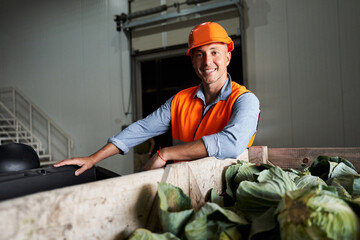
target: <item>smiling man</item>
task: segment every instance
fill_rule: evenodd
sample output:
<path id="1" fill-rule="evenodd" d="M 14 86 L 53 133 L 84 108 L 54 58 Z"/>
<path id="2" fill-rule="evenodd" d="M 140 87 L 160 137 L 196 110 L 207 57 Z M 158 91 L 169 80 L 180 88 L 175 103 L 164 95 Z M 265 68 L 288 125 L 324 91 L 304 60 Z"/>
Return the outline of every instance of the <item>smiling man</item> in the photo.
<path id="1" fill-rule="evenodd" d="M 220 159 L 229 158 L 235 158 L 239 155 L 248 147 L 252 145 L 256 132 L 260 107 L 257 97 L 243 86 L 232 81 L 227 69 L 231 59 L 231 52 L 234 48 L 233 42 L 223 27 L 214 22 L 206 22 L 196 26 L 189 34 L 189 47 L 186 54 L 190 56 L 194 70 L 201 80 L 201 84 L 181 91 L 167 101 L 158 109 L 147 117 L 132 124 L 117 135 L 110 138 L 105 146 L 90 156 L 86 157 L 68 159 L 58 162 L 53 166 L 74 165 L 82 166 L 74 175 L 78 175 L 90 168 L 99 161 L 118 153 L 125 154 L 133 147 L 152 137 L 162 134 L 172 128 L 173 146 L 160 149 L 146 164 L 143 170 L 149 170 L 163 167 L 169 159 L 175 162 L 193 160 L 210 156 Z"/>

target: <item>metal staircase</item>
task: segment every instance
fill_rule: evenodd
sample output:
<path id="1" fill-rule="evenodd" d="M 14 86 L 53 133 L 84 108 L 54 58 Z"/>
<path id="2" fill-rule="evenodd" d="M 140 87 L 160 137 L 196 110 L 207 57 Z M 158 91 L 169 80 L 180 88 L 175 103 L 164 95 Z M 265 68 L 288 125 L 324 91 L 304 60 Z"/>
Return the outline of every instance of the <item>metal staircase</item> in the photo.
<path id="1" fill-rule="evenodd" d="M 71 150 L 73 143 L 69 136 L 62 131 L 59 127 L 36 106 L 17 89 L 12 87 L 0 89 L 0 145 L 13 142 L 22 143 L 33 147 L 40 159 L 40 166 L 49 165 L 59 160 L 71 157 Z"/>

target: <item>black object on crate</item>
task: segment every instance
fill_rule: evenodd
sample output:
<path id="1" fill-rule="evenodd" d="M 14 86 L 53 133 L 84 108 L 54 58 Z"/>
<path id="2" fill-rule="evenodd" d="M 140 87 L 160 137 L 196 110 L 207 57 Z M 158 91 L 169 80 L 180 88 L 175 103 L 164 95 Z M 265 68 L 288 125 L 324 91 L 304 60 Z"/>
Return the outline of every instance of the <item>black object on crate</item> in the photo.
<path id="1" fill-rule="evenodd" d="M 4 173 L 0 173 L 0 201 L 43 191 L 69 186 L 91 182 L 108 178 L 114 177 L 119 175 L 101 167 L 92 167 L 79 176 L 75 176 L 74 173 L 78 168 L 77 166 L 64 166 L 60 167 L 48 167 L 32 169 L 14 172 Z"/>
<path id="2" fill-rule="evenodd" d="M 78 176 L 74 175 L 75 171 L 80 167 L 76 166 L 64 166 L 56 168 L 52 166 L 41 168 L 39 158 L 37 154 L 33 148 L 27 145 L 19 143 L 9 143 L 11 144 L 0 145 L 0 201 L 48 190 L 85 183 L 109 178 L 119 176 L 119 175 L 111 171 L 101 167 L 95 166 Z"/>
<path id="3" fill-rule="evenodd" d="M 19 143 L 10 143 L 8 144 L 0 145 L 0 173 L 10 172 L 23 170 L 27 169 L 40 168 L 40 161 L 38 156 L 35 150 L 30 146 L 25 144 Z"/>

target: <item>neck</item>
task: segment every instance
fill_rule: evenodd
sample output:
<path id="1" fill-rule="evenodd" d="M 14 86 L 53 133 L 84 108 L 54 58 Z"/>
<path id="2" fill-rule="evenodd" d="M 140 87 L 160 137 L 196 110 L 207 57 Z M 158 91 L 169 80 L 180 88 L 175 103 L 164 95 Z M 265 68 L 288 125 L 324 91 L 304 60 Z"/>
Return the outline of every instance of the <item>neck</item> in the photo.
<path id="1" fill-rule="evenodd" d="M 225 85 L 226 81 L 221 85 L 214 86 L 212 85 L 203 85 L 204 89 L 205 100 L 206 104 L 207 105 L 213 102 L 218 96 L 223 86 Z"/>

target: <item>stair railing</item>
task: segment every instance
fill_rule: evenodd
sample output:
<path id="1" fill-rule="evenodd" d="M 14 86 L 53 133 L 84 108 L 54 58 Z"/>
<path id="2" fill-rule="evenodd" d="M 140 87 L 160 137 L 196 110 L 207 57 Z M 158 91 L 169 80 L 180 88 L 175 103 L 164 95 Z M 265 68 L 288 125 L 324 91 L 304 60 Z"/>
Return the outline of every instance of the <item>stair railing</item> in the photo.
<path id="1" fill-rule="evenodd" d="M 29 131 L 31 135 L 36 137 L 40 142 L 46 143 L 46 152 L 55 160 L 59 160 L 71 157 L 71 150 L 73 146 L 73 142 L 69 136 L 53 121 L 40 109 L 34 104 L 19 90 L 13 87 L 0 89 L 0 99 L 16 119 L 23 123 L 23 127 Z M 62 145 L 66 146 L 66 150 L 60 149 Z"/>
<path id="2" fill-rule="evenodd" d="M 13 113 L 0 101 L 0 108 L 4 110 L 12 119 L 13 123 L 11 123 L 11 121 L 6 119 L 6 117 L 2 114 L 0 114 L 0 119 L 7 122 L 9 126 L 13 124 L 14 125 L 14 129 L 16 132 L 15 138 L 12 137 L 11 134 L 7 133 L 7 131 L 0 126 L 3 130 L 3 134 L 4 133 L 8 136 L 6 140 L 12 138 L 16 142 L 20 142 L 20 138 L 21 139 L 27 136 L 25 134 L 21 136 L 21 129 L 23 129 L 30 134 L 30 136 L 38 145 L 38 146 L 34 148 L 38 155 L 40 154 L 40 150 L 42 147 L 41 141 L 35 135 L 31 134 L 31 132 L 23 123 L 19 121 Z M 0 137 L 0 145 L 3 144 L 4 139 Z M 23 143 L 29 144 L 30 146 L 31 142 L 32 141 L 26 141 Z"/>

